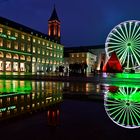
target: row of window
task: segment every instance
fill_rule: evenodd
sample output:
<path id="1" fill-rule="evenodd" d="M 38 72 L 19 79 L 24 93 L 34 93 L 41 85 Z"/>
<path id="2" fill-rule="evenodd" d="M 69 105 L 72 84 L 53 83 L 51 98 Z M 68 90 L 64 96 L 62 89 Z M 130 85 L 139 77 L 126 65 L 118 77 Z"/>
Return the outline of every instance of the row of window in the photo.
<path id="1" fill-rule="evenodd" d="M 14 43 L 14 49 L 18 50 L 19 48 L 22 52 L 23 51 L 25 50 L 25 44 L 21 43 L 20 48 L 19 47 L 19 46 L 18 42 L 13 41 L 15 42 L 7 41 L 6 43 L 6 47 L 9 48 L 13 47 L 12 46 L 12 43 Z M 34 45 L 33 48 L 33 53 L 35 53 L 37 52 L 39 55 L 41 51 L 41 48 L 39 48 L 37 49 Z M 27 52 L 31 52 L 31 45 L 27 45 Z M 3 39 L 0 38 L 0 45 L 2 48 L 3 44 Z M 42 49 L 42 54 L 45 55 L 45 49 Z M 48 54 L 46 50 L 47 56 Z M 55 55 L 54 57 L 56 57 Z M 58 55 L 57 57 L 59 57 Z M 61 56 L 60 58 L 62 58 Z"/>
<path id="2" fill-rule="evenodd" d="M 53 60 L 55 61 L 49 60 L 47 59 L 46 61 L 43 57 L 42 61 L 41 58 L 37 58 L 37 60 L 34 56 L 32 59 L 33 62 L 37 62 L 41 63 L 39 62 L 50 64 L 59 64 L 60 63 L 61 65 L 62 61 L 61 61 L 57 60 L 59 61 Z M 25 60 L 25 58 L 26 58 L 27 61 L 31 61 L 31 57 L 30 56 L 24 57 L 26 56 L 22 55 L 19 56 L 18 54 L 14 54 L 12 57 L 11 53 L 7 53 L 6 56 L 6 58 L 10 58 L 11 60 L 11 58 L 19 60 L 20 59 L 21 60 Z M 3 52 L 0 52 L 0 58 L 3 58 L 4 56 Z"/>
<path id="3" fill-rule="evenodd" d="M 84 53 L 73 53 L 72 52 L 71 57 L 86 57 L 86 54 Z"/>
<path id="4" fill-rule="evenodd" d="M 8 58 L 12 59 L 11 58 L 15 59 L 19 60 L 18 59 L 22 60 L 26 60 L 24 59 L 26 58 L 27 61 L 31 61 L 31 57 L 29 56 L 26 57 L 24 55 L 20 55 L 20 57 L 18 54 L 14 54 L 13 57 L 11 53 L 7 53 L 5 57 Z M 4 57 L 4 53 L 2 52 L 0 52 L 0 58 L 3 58 Z"/>
<path id="5" fill-rule="evenodd" d="M 52 48 L 53 46 L 53 44 L 52 44 L 47 41 L 42 41 L 36 38 L 33 38 L 33 40 L 31 40 L 31 36 L 27 36 L 27 41 L 30 41 L 28 42 L 33 41 L 33 43 L 43 44 L 41 45 L 46 46 L 48 46 Z M 64 47 L 58 46 L 57 47 L 55 43 L 54 45 L 54 49 L 58 49 L 62 50 L 63 48 Z M 10 36 L 12 35 L 11 31 L 9 30 L 8 29 L 6 34 Z M 16 31 L 13 36 L 17 38 L 19 37 L 19 35 Z M 24 40 L 26 36 L 27 35 L 21 34 L 21 39 L 23 39 Z M 0 32 L 2 35 L 3 31 L 3 28 L 0 28 Z"/>

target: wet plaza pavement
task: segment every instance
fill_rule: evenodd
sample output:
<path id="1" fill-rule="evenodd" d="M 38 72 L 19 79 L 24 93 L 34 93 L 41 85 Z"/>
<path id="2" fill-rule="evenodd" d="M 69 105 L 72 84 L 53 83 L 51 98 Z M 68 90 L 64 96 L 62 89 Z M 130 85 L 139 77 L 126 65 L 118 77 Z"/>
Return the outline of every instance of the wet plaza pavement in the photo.
<path id="1" fill-rule="evenodd" d="M 134 140 L 139 138 L 139 129 L 129 130 L 131 129 L 125 129 L 116 125 L 110 120 L 105 112 L 102 102 L 92 102 L 82 101 L 64 100 L 64 102 L 54 107 L 48 109 L 25 117 L 17 119 L 11 121 L 3 122 L 0 127 L 1 134 L 1 138 L 6 139 L 22 140 L 27 139 L 35 139 L 35 140 L 39 139 L 44 140 L 42 139 L 63 140 L 69 140 L 73 139 L 74 140 L 78 139 L 82 140 L 89 139 L 95 139 L 99 140 L 106 139 L 112 140 L 113 139 L 120 139 L 122 140 L 127 139 L 132 139 Z M 50 120 L 49 116 L 48 115 L 48 110 L 57 111 L 59 110 L 59 113 L 57 117 L 56 116 L 57 120 Z"/>
<path id="2" fill-rule="evenodd" d="M 132 83 L 133 84 L 121 82 L 115 83 L 93 83 L 74 81 L 75 82 L 51 81 L 44 81 L 13 80 L 0 80 L 0 124 L 1 138 L 7 140 L 12 139 L 16 140 L 17 139 L 41 139 L 60 140 L 81 139 L 79 140 L 88 139 L 93 139 L 97 140 L 108 139 L 110 140 L 115 139 L 138 139 L 140 134 L 139 132 L 140 128 L 136 128 L 134 127 L 139 127 L 139 118 L 140 86 L 137 82 L 136 84 Z M 129 127 L 134 129 L 123 128 L 125 127 Z"/>

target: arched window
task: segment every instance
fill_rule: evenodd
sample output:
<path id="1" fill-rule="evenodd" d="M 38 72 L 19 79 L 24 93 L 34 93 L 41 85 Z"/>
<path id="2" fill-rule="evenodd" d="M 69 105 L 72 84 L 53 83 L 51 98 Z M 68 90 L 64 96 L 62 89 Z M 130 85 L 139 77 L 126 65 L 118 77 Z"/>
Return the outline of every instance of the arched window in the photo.
<path id="1" fill-rule="evenodd" d="M 3 52 L 0 52 L 0 58 L 3 58 L 4 56 Z"/>
<path id="2" fill-rule="evenodd" d="M 21 55 L 20 58 L 21 60 L 25 60 L 25 56 L 23 55 Z"/>
<path id="3" fill-rule="evenodd" d="M 36 58 L 34 56 L 32 59 L 32 62 L 36 62 Z"/>
<path id="4" fill-rule="evenodd" d="M 11 53 L 7 53 L 6 56 L 6 58 L 12 58 Z"/>
<path id="5" fill-rule="evenodd" d="M 31 61 L 31 57 L 29 55 L 27 58 L 27 61 Z"/>
<path id="6" fill-rule="evenodd" d="M 13 59 L 19 59 L 18 53 L 17 55 L 16 53 L 13 57 Z"/>

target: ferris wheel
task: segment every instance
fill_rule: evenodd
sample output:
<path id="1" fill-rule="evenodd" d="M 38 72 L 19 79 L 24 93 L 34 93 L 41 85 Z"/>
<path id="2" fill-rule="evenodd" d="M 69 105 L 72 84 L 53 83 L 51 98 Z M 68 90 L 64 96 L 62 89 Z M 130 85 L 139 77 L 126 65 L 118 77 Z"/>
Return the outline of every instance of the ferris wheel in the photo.
<path id="1" fill-rule="evenodd" d="M 115 92 L 109 92 L 109 91 L 105 94 L 104 101 L 104 106 L 107 114 L 112 121 L 118 125 L 123 127 L 132 129 L 135 128 L 139 128 L 140 126 L 140 92 L 138 88 L 122 87 L 121 87 Z"/>
<path id="2" fill-rule="evenodd" d="M 125 69 L 130 69 L 135 68 L 139 66 L 140 66 L 140 21 L 132 20 L 128 21 L 126 21 L 121 23 L 113 28 L 107 37 L 106 41 L 105 46 L 106 53 L 108 58 L 111 56 L 112 52 L 116 52 L 117 56 L 118 57 L 121 64 Z"/>

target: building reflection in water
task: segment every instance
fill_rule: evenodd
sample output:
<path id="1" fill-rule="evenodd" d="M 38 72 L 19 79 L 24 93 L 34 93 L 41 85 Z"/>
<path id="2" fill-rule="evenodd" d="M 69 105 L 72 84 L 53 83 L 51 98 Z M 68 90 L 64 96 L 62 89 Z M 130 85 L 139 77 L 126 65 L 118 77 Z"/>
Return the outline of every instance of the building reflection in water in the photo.
<path id="1" fill-rule="evenodd" d="M 135 87 L 123 86 L 119 87 L 115 86 L 110 86 L 104 97 L 104 104 L 106 112 L 111 120 L 118 125 L 125 128 L 131 128 L 129 129 L 135 128 L 139 128 L 140 126 L 140 89 L 139 87 Z"/>
<path id="2" fill-rule="evenodd" d="M 103 92 L 100 90 L 102 90 L 100 85 L 98 84 L 89 83 L 83 82 L 78 82 L 80 83 L 74 82 L 68 82 L 64 83 L 64 93 L 69 93 L 70 94 L 77 93 L 78 95 L 78 93 L 82 94 L 80 93 L 84 94 L 82 93 L 87 94 L 95 94 L 93 93 L 97 94 Z"/>
<path id="3" fill-rule="evenodd" d="M 9 80 L 0 80 L 0 120 L 12 117 L 25 113 L 34 111 L 40 109 L 45 108 L 48 106 L 58 103 L 62 101 L 62 90 L 63 84 L 60 82 L 42 82 L 38 81 L 38 82 L 31 81 L 27 81 Z"/>
<path id="4" fill-rule="evenodd" d="M 48 124 L 49 126 L 53 126 L 54 127 L 59 125 L 60 123 L 60 104 L 55 104 L 57 105 L 54 105 L 48 108 L 47 115 Z"/>

